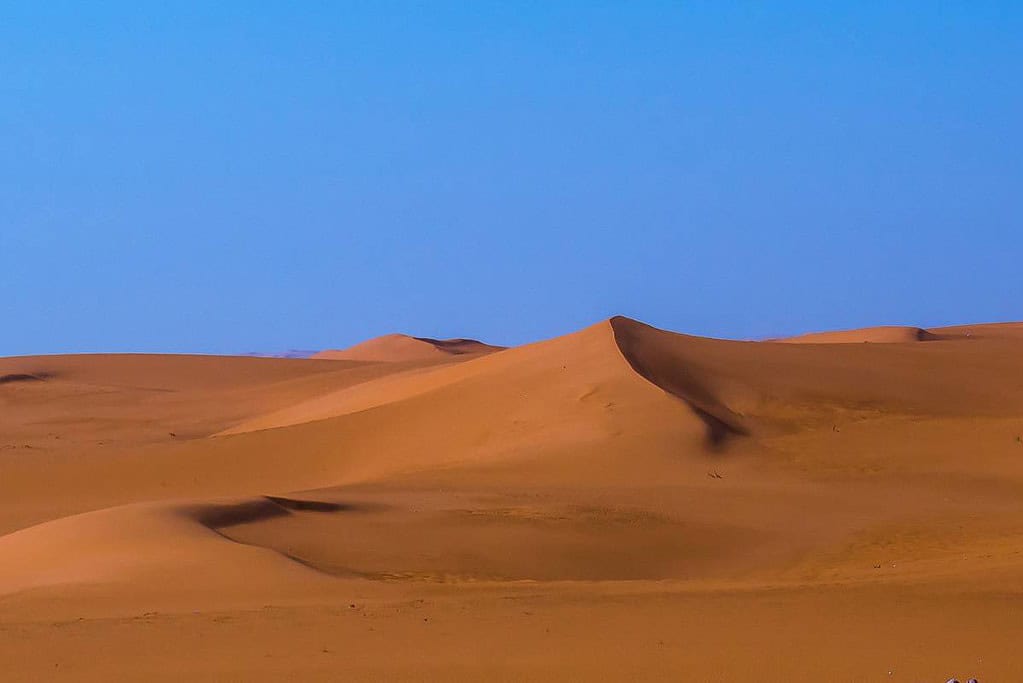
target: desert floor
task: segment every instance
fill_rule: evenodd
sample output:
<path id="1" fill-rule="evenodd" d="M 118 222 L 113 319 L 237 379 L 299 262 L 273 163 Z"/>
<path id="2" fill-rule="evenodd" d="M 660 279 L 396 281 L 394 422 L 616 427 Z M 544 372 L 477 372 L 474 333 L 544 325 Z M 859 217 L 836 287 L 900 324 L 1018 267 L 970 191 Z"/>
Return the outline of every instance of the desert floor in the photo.
<path id="1" fill-rule="evenodd" d="M 37 356 L 0 359 L 0 681 L 235 680 L 552 680 L 867 681 L 1023 681 L 1023 323 L 935 329 L 873 328 L 762 342 L 714 340 L 665 332 L 623 317 L 563 337 L 507 350 L 463 339 L 442 341 L 394 335 L 309 359 L 150 355 Z"/>

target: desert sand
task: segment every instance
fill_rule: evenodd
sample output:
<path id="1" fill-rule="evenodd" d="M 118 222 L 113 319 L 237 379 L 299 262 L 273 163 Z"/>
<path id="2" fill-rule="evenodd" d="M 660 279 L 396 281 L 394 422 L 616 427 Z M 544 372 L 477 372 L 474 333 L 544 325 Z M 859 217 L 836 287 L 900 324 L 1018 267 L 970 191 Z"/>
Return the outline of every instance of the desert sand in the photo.
<path id="1" fill-rule="evenodd" d="M 489 345 L 473 339 L 460 338 L 443 340 L 424 337 L 415 337 L 403 334 L 390 334 L 360 343 L 346 349 L 320 351 L 311 356 L 316 359 L 393 362 L 434 359 L 438 360 L 448 357 L 485 354 L 504 349 L 502 347 Z"/>
<path id="2" fill-rule="evenodd" d="M 890 327 L 815 334 L 777 341 L 745 342 L 686 336 L 618 317 L 552 340 L 506 349 L 470 340 L 440 340 L 393 335 L 307 359 L 165 355 L 74 355 L 0 358 L 0 679 L 5 681 L 550 680 L 867 681 L 1023 681 L 1023 323 L 988 324 L 936 329 Z"/>

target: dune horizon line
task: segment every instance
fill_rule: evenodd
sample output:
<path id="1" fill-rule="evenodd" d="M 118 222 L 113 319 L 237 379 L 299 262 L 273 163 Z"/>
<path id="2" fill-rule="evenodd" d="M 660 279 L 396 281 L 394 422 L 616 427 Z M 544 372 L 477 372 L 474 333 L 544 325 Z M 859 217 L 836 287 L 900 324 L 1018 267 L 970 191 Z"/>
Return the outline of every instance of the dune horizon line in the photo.
<path id="1" fill-rule="evenodd" d="M 344 348 L 310 349 L 293 348 L 283 351 L 210 352 L 196 351 L 77 351 L 36 354 L 28 352 L 0 357 L 7 358 L 84 355 L 150 355 L 247 357 L 256 358 L 304 360 L 358 360 L 372 362 L 403 361 L 433 357 L 482 355 L 515 347 L 489 343 L 470 337 L 438 338 L 393 332 L 371 337 Z M 970 338 L 977 336 L 1015 337 L 1023 335 L 1023 321 L 992 321 L 927 327 L 904 325 L 885 325 L 815 330 L 793 334 L 735 338 L 677 332 L 688 336 L 726 341 L 769 343 L 814 344 L 871 343 L 905 343 Z M 592 324 L 609 323 L 619 319 L 643 323 L 637 319 L 622 315 L 615 315 Z M 526 343 L 536 343 L 557 336 Z"/>

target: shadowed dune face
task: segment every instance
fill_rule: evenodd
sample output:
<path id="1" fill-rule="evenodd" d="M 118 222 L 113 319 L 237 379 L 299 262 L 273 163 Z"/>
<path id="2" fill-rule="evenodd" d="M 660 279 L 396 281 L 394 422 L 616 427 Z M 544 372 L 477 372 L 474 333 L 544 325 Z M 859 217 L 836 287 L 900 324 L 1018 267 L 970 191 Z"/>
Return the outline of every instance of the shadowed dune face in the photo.
<path id="1" fill-rule="evenodd" d="M 0 385 L 28 382 L 39 382 L 44 381 L 53 377 L 53 373 L 43 372 L 34 372 L 30 373 L 24 372 L 16 372 L 0 375 Z"/>
<path id="2" fill-rule="evenodd" d="M 748 435 L 748 430 L 740 417 L 723 404 L 700 374 L 699 368 L 685 358 L 685 346 L 683 338 L 666 336 L 655 329 L 624 317 L 616 317 L 610 321 L 616 342 L 624 357 L 637 373 L 669 394 L 682 400 L 706 425 L 708 447 L 719 451 L 730 437 Z"/>
<path id="3" fill-rule="evenodd" d="M 41 381 L 41 378 L 35 375 L 23 373 L 14 373 L 0 376 L 0 385 L 5 384 L 12 384 L 17 382 L 36 381 Z"/>
<path id="4" fill-rule="evenodd" d="M 430 345 L 443 352 L 453 355 L 475 354 L 492 352 L 505 349 L 504 347 L 489 345 L 474 339 L 457 338 L 453 339 L 436 339 L 425 337 L 413 337 L 414 340 Z"/>
<path id="5" fill-rule="evenodd" d="M 665 366 L 678 380 L 679 367 L 733 412 L 754 419 L 758 417 L 778 421 L 798 411 L 801 419 L 827 419 L 838 413 L 905 415 L 972 415 L 1011 416 L 1023 410 L 1023 388 L 1017 380 L 1023 370 L 1023 358 L 997 338 L 970 346 L 965 339 L 936 340 L 921 344 L 784 344 L 704 339 L 662 331 L 633 321 L 614 323 L 653 350 L 659 360 L 651 374 Z"/>
<path id="6" fill-rule="evenodd" d="M 879 648 L 878 623 L 903 625 L 884 634 L 894 656 L 940 636 L 935 614 L 953 614 L 985 637 L 949 640 L 941 655 L 1012 663 L 1016 639 L 1007 636 L 1006 601 L 1023 594 L 1023 338 L 1016 324 L 936 329 L 886 328 L 839 343 L 734 342 L 674 334 L 621 316 L 559 338 L 493 353 L 461 340 L 392 339 L 395 355 L 355 361 L 128 355 L 0 359 L 0 571 L 0 629 L 83 618 L 90 632 L 114 642 L 156 631 L 153 621 L 115 621 L 157 611 L 218 620 L 204 651 L 271 651 L 284 641 L 322 668 L 309 678 L 337 679 L 367 647 L 430 643 L 432 670 L 420 658 L 398 673 L 451 680 L 472 654 L 455 646 L 488 634 L 506 646 L 512 617 L 524 620 L 518 639 L 541 633 L 532 655 L 539 666 L 561 662 L 564 679 L 583 669 L 559 655 L 571 642 L 596 643 L 610 618 L 631 623 L 613 656 L 631 661 L 622 678 L 643 678 L 630 653 L 692 627 L 684 647 L 655 646 L 668 671 L 690 670 L 708 651 L 748 660 L 729 679 L 757 680 L 763 658 L 803 656 L 784 642 L 757 642 L 756 635 L 824 613 L 844 613 L 843 638 Z M 830 652 L 817 670 L 866 679 L 878 673 L 862 664 L 862 650 Z M 268 658 L 233 657 L 219 672 L 222 678 L 259 678 Z M 46 652 L 58 632 L 33 632 L 31 637 L 0 639 L 0 657 L 11 662 L 23 640 Z M 174 661 L 140 662 L 138 673 L 190 678 Z M 344 643 L 308 648 L 312 636 L 344 630 Z M 934 677 L 924 660 L 898 669 L 911 679 Z M 1021 668 L 994 664 L 991 680 L 1016 680 Z M 284 624 L 282 640 L 254 641 L 261 628 Z M 192 630 L 174 621 L 161 635 L 176 643 Z M 741 596 L 741 607 L 720 617 L 727 596 Z M 391 661 L 377 650 L 363 665 Z M 937 609 L 910 608 L 909 596 Z M 800 669 L 792 680 L 820 680 Z"/>

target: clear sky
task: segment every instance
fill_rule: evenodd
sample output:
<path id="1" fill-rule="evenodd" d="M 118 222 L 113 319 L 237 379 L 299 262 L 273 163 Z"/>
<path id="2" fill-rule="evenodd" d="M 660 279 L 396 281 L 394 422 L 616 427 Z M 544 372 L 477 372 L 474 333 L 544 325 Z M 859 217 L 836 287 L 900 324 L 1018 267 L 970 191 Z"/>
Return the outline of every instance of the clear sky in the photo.
<path id="1" fill-rule="evenodd" d="M 620 312 L 680 332 L 743 338 L 874 324 L 941 324 L 1023 318 L 1023 2 L 822 2 L 439 2 L 0 2 L 0 355 L 78 351 L 242 352 L 342 346 L 392 330 L 430 336 L 472 336 L 507 345 L 563 334 Z"/>

